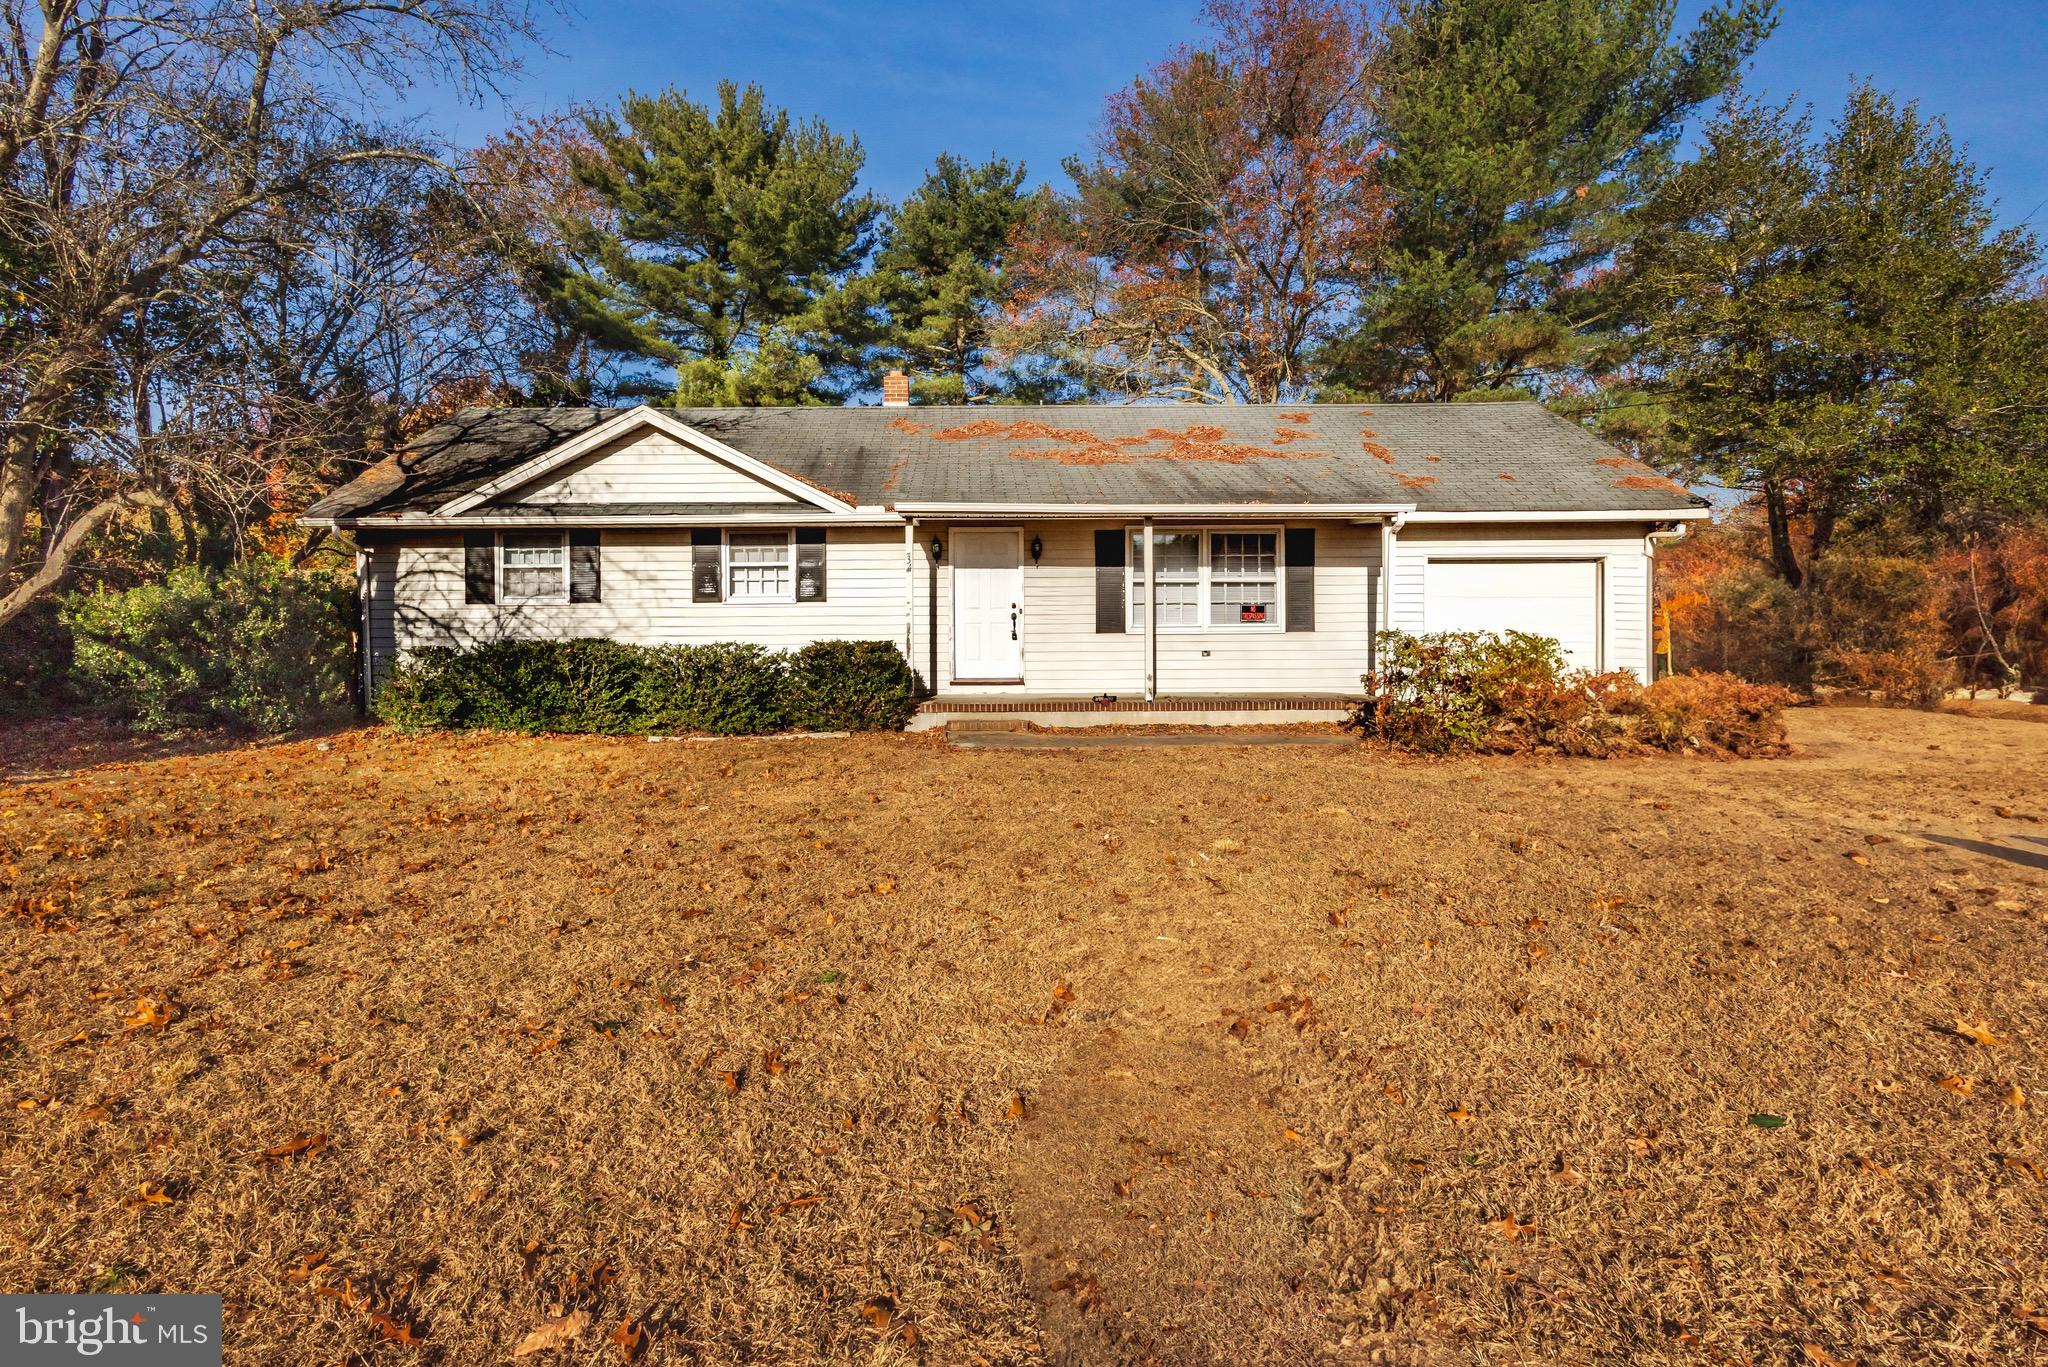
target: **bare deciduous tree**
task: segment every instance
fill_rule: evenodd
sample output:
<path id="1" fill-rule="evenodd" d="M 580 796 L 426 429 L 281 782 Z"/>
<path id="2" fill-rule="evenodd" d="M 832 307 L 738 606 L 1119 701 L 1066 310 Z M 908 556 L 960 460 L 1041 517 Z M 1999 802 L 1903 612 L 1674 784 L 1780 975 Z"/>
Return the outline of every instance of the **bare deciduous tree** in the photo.
<path id="1" fill-rule="evenodd" d="M 262 279 L 264 252 L 309 253 L 320 235 L 332 246 L 339 187 L 375 167 L 433 162 L 418 139 L 369 126 L 352 112 L 426 74 L 475 91 L 505 74 L 534 28 L 523 0 L 161 0 L 132 13 L 97 0 L 0 0 L 0 431 L 0 625 L 54 585 L 91 532 L 130 508 L 163 504 L 193 484 L 224 476 L 218 432 L 261 430 L 279 414 L 249 411 L 247 389 L 214 381 L 236 369 L 208 350 L 233 344 L 231 319 L 252 299 L 244 292 L 224 311 L 204 306 L 221 292 Z M 268 335 L 259 341 L 287 372 L 294 363 Z"/>

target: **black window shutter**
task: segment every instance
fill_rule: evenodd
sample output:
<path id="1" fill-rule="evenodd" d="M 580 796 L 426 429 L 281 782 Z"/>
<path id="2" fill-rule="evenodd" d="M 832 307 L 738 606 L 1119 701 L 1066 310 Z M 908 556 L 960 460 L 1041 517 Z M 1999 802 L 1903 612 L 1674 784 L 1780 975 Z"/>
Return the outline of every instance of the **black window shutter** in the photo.
<path id="1" fill-rule="evenodd" d="M 723 600 L 722 563 L 722 534 L 718 528 L 694 528 L 691 534 L 693 570 L 692 602 L 718 602 Z"/>
<path id="2" fill-rule="evenodd" d="M 488 531 L 463 533 L 465 569 L 465 602 L 469 604 L 493 604 L 495 600 L 496 569 L 495 534 Z"/>
<path id="3" fill-rule="evenodd" d="M 1125 569 L 1127 557 L 1127 538 L 1123 528 L 1095 531 L 1095 631 L 1099 634 L 1123 634 L 1128 629 L 1125 599 Z"/>
<path id="4" fill-rule="evenodd" d="M 1312 632 L 1315 628 L 1315 530 L 1311 528 L 1290 528 L 1285 531 L 1285 560 L 1286 594 L 1285 628 L 1286 632 Z"/>
<path id="5" fill-rule="evenodd" d="M 826 529 L 821 527 L 795 529 L 796 597 L 799 602 L 823 602 L 827 599 L 826 540 Z"/>
<path id="6" fill-rule="evenodd" d="M 570 579 L 569 598 L 570 603 L 601 603 L 601 532 L 597 529 L 572 529 L 569 533 Z"/>

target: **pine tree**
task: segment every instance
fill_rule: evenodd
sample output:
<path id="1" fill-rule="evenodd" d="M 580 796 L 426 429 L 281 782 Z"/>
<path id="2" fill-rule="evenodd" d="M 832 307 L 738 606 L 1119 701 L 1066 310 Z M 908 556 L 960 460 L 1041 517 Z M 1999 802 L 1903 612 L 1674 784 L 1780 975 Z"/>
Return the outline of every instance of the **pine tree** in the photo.
<path id="1" fill-rule="evenodd" d="M 655 95 L 628 93 L 616 114 L 592 114 L 586 123 L 600 153 L 577 157 L 576 177 L 605 201 L 611 222 L 572 225 L 575 255 L 597 262 L 596 269 L 569 273 L 559 284 L 561 305 L 600 344 L 675 366 L 677 402 L 720 406 L 835 401 L 859 382 L 859 354 L 873 342 L 872 324 L 847 290 L 868 255 L 882 202 L 856 190 L 864 156 L 858 138 L 837 136 L 820 122 L 794 123 L 786 110 L 768 108 L 760 87 L 720 82 L 715 112 L 672 88 Z"/>
<path id="2" fill-rule="evenodd" d="M 871 288 L 886 319 L 886 336 L 875 357 L 875 370 L 897 365 L 912 373 L 914 398 L 920 402 L 959 403 L 1003 396 L 1022 383 L 1020 376 L 1002 373 L 991 341 L 996 315 L 1007 288 L 1002 262 L 1009 235 L 1031 209 L 1033 197 L 1022 190 L 1025 167 L 998 158 L 975 167 L 950 154 L 941 154 L 916 191 L 894 213 L 885 245 L 878 255 Z"/>
<path id="3" fill-rule="evenodd" d="M 1687 116 L 1724 89 L 1775 23 L 1775 0 L 1719 0 L 1688 35 L 1672 41 L 1672 0 L 1400 0 L 1387 41 L 1381 98 L 1383 135 L 1391 153 L 1379 171 L 1397 206 L 1394 239 L 1364 305 L 1362 326 L 1329 352 L 1331 391 L 1362 397 L 1407 396 L 1445 401 L 1473 391 L 1526 392 L 1544 370 L 1567 359 L 1576 322 L 1568 296 L 1575 277 L 1613 252 L 1618 216 L 1668 171 Z"/>
<path id="4" fill-rule="evenodd" d="M 1625 323 L 1632 348 L 1629 383 L 1610 396 L 1603 425 L 1643 442 L 1676 473 L 1754 495 L 1765 511 L 1775 568 L 1795 588 L 1845 524 L 1899 514 L 1933 531 L 1959 510 L 2024 510 L 2048 505 L 2048 320 L 2032 279 L 2041 264 L 2037 242 L 2021 229 L 1996 230 L 1981 176 L 1937 122 L 1867 86 L 1853 91 L 1841 116 L 1823 139 L 1790 110 L 1731 98 L 1705 129 L 1703 152 L 1633 216 L 1632 241 L 1600 295 Z"/>

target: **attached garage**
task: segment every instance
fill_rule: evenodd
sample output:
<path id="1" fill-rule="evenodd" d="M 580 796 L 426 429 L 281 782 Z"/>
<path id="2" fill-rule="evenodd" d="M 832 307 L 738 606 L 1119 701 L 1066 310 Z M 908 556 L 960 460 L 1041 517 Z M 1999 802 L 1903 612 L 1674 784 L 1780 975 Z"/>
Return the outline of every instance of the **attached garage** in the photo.
<path id="1" fill-rule="evenodd" d="M 1511 630 L 1558 639 L 1570 665 L 1596 671 L 1603 667 L 1601 629 L 1601 563 L 1597 560 L 1431 559 L 1426 565 L 1424 589 L 1425 630 L 1431 633 L 1453 631 L 1504 632 Z"/>

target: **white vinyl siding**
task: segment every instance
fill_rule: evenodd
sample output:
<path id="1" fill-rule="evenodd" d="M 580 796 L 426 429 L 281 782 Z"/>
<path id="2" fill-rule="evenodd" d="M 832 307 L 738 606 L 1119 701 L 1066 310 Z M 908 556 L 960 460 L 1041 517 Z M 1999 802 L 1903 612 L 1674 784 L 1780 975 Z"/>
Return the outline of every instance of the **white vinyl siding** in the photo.
<path id="1" fill-rule="evenodd" d="M 832 528 L 827 533 L 829 588 L 826 602 L 692 602 L 692 548 L 688 529 L 604 530 L 601 547 L 602 602 L 587 604 L 469 604 L 464 601 L 464 553 L 459 533 L 435 535 L 372 550 L 370 565 L 372 644 L 381 654 L 425 647 L 470 647 L 490 640 L 601 637 L 638 644 L 750 641 L 778 650 L 836 638 L 903 641 L 905 571 L 900 528 Z"/>
<path id="2" fill-rule="evenodd" d="M 1559 524 L 1410 524 L 1397 535 L 1391 579 L 1391 624 L 1395 629 L 1419 634 L 1429 629 L 1427 598 L 1430 561 L 1498 561 L 1501 575 L 1512 578 L 1520 561 L 1591 561 L 1599 567 L 1599 624 L 1601 669 L 1626 669 L 1646 675 L 1649 649 L 1647 611 L 1650 565 L 1643 543 L 1651 524 Z"/>
<path id="3" fill-rule="evenodd" d="M 785 503 L 797 505 L 797 500 L 744 472 L 683 445 L 664 433 L 644 430 L 576 460 L 529 485 L 505 495 L 499 502 L 528 504 L 613 503 Z"/>
<path id="4" fill-rule="evenodd" d="M 363 582 L 366 639 L 363 647 L 369 657 L 370 685 L 372 692 L 381 681 L 397 649 L 396 628 L 396 581 L 399 556 L 398 547 L 388 544 L 372 544 L 366 548 L 366 572 Z M 459 558 L 462 553 L 458 543 L 456 553 Z"/>
<path id="5" fill-rule="evenodd" d="M 1161 697 L 1218 694 L 1359 694 L 1379 613 L 1379 526 L 1297 520 L 1288 525 L 1316 528 L 1316 630 L 1308 632 L 1245 629 L 1158 632 L 1158 691 Z M 1125 523 L 1021 522 L 1024 542 L 1043 539 L 1040 562 L 1024 561 L 1024 685 L 1009 687 L 962 685 L 956 692 L 1084 697 L 1108 692 L 1126 700 L 1144 697 L 1144 633 L 1096 633 L 1094 533 L 1108 526 L 1128 535 Z M 950 575 L 945 560 L 931 577 L 927 550 L 934 533 L 950 542 L 951 528 L 924 523 L 917 529 L 919 594 L 936 577 L 936 614 L 931 614 L 921 596 L 917 619 L 919 642 L 913 663 L 921 676 L 931 672 L 927 627 L 935 615 L 939 691 L 950 691 L 951 619 Z"/>

